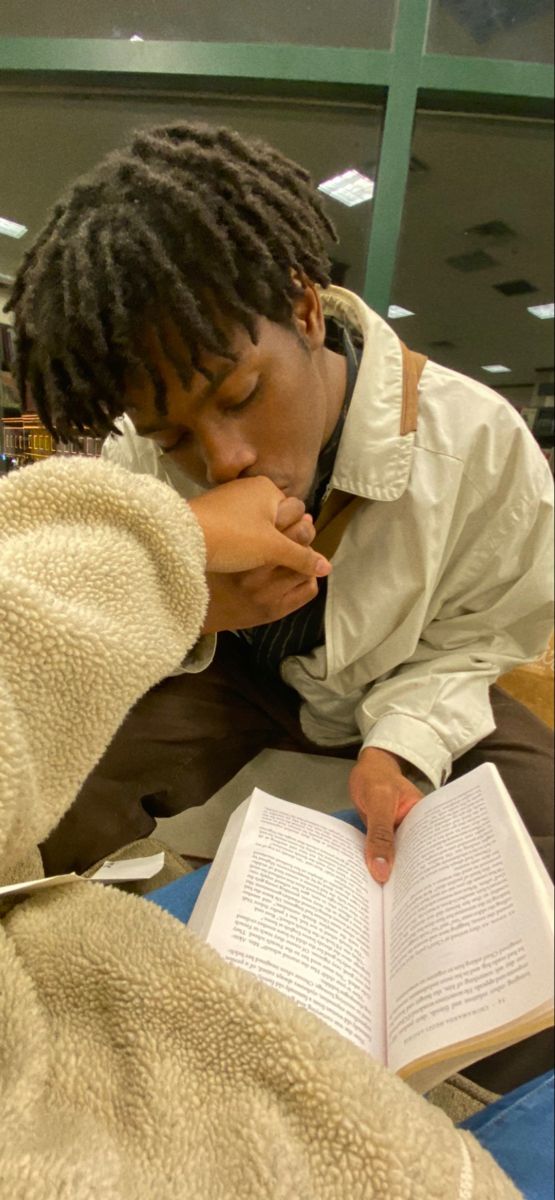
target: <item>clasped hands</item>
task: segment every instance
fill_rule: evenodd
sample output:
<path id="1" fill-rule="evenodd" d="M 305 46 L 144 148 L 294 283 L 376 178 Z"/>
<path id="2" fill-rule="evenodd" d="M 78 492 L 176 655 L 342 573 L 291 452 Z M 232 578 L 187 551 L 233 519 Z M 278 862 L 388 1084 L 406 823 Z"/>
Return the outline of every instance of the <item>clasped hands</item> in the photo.
<path id="1" fill-rule="evenodd" d="M 310 548 L 315 535 L 314 525 L 301 500 L 285 496 L 269 479 L 260 476 L 233 481 L 215 488 L 192 500 L 190 505 L 203 527 L 207 552 L 207 577 L 210 593 L 210 602 L 203 629 L 207 633 L 247 628 L 277 620 L 303 606 L 317 594 L 319 578 L 329 574 L 331 566 L 327 559 Z"/>
<path id="2" fill-rule="evenodd" d="M 267 478 L 260 476 L 223 484 L 193 499 L 189 503 L 203 530 L 206 545 L 207 571 L 210 599 L 203 632 L 208 633 L 252 627 L 279 619 L 308 603 L 318 592 L 318 579 L 328 575 L 332 568 L 327 559 L 310 548 L 316 534 L 312 519 L 305 511 L 303 502 L 294 497 L 287 497 Z M 371 875 L 381 884 L 389 878 L 394 858 L 394 830 L 423 795 L 404 775 L 402 759 L 378 747 L 364 748 L 350 774 L 349 787 L 351 800 L 367 826 L 366 859 Z"/>

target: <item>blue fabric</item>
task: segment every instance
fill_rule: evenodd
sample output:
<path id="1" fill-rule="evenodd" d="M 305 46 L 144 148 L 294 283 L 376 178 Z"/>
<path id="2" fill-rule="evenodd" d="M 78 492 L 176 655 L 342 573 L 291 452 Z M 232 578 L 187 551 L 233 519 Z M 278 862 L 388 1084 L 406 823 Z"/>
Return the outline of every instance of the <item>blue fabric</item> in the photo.
<path id="1" fill-rule="evenodd" d="M 528 1200 L 554 1200 L 554 1072 L 550 1071 L 500 1098 L 493 1104 L 461 1123 L 461 1127 L 471 1131 L 484 1148 L 488 1150 Z"/>
<path id="2" fill-rule="evenodd" d="M 356 810 L 352 809 L 342 810 L 334 814 L 335 817 L 349 824 L 358 829 L 362 832 L 366 832 L 366 828 L 361 818 Z"/>
<path id="3" fill-rule="evenodd" d="M 146 894 L 144 898 L 157 904 L 182 922 L 187 923 L 191 915 L 201 889 L 210 869 L 210 863 L 159 889 L 154 890 Z"/>

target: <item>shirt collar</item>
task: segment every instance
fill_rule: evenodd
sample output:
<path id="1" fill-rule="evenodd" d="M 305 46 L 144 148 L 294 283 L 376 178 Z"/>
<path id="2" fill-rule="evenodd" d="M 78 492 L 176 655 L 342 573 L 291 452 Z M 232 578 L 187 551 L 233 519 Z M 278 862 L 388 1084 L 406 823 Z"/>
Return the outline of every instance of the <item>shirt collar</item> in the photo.
<path id="1" fill-rule="evenodd" d="M 399 339 L 390 326 L 353 293 L 336 286 L 331 286 L 321 293 L 324 314 L 357 331 L 364 338 L 362 356 L 350 406 L 342 432 L 329 486 L 333 488 L 370 499 L 390 501 L 398 499 L 406 489 L 411 467 L 415 434 L 400 435 L 402 404 L 403 363 Z"/>

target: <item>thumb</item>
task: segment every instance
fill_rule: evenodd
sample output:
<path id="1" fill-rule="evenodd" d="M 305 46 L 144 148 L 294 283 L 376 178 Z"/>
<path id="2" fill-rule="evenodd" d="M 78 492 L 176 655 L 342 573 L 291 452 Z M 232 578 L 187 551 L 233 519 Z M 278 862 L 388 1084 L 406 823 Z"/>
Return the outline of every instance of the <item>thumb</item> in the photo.
<path id="1" fill-rule="evenodd" d="M 307 576 L 325 577 L 331 573 L 332 565 L 328 560 L 308 546 L 301 546 L 276 530 L 271 544 L 272 558 L 275 563 Z"/>
<path id="2" fill-rule="evenodd" d="M 394 857 L 394 821 L 395 809 L 389 798 L 385 799 L 383 804 L 375 802 L 367 822 L 367 834 L 365 852 L 366 859 L 369 870 L 376 882 L 383 884 L 389 879 L 393 865 Z"/>

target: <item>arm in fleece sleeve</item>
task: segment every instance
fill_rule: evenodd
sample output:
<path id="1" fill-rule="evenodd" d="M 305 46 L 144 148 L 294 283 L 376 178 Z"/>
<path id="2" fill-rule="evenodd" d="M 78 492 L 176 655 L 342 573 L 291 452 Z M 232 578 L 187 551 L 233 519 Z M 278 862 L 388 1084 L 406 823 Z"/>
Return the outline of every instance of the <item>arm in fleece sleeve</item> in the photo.
<path id="1" fill-rule="evenodd" d="M 16 473 L 0 483 L 0 622 L 3 640 L 0 680 L 0 875 L 45 837 L 60 819 L 130 708 L 139 697 L 177 665 L 197 639 L 207 605 L 204 538 L 198 522 L 184 500 L 163 483 L 91 459 L 51 460 Z"/>
<path id="2" fill-rule="evenodd" d="M 535 483 L 512 504 L 510 484 L 505 473 L 489 502 L 478 503 L 453 540 L 449 560 L 434 597 L 434 605 L 412 656 L 388 677 L 377 681 L 358 707 L 357 718 L 365 746 L 376 746 L 401 756 L 422 771 L 437 788 L 449 777 L 453 761 L 490 733 L 494 725 L 488 690 L 500 674 L 536 657 L 547 645 L 553 622 L 553 491 L 551 475 L 534 447 Z"/>

